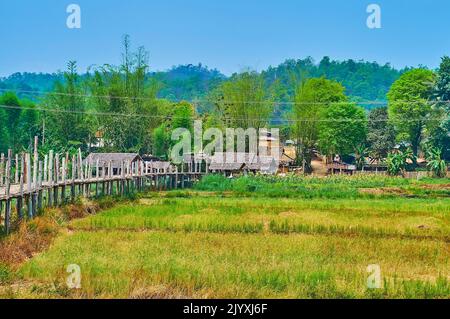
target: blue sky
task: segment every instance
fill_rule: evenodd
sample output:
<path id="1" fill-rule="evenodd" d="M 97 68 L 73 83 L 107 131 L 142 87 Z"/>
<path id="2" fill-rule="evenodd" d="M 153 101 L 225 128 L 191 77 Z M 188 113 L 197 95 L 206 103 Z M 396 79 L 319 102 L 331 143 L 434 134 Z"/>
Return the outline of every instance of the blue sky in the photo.
<path id="1" fill-rule="evenodd" d="M 52 72 L 64 69 L 68 60 L 77 60 L 82 72 L 90 65 L 108 63 L 116 64 L 120 62 L 121 40 L 123 34 L 130 34 L 134 46 L 143 45 L 150 53 L 151 70 L 164 70 L 174 65 L 200 62 L 212 68 L 216 68 L 227 74 L 247 68 L 261 70 L 270 65 L 276 65 L 288 58 L 303 58 L 310 55 L 317 61 L 326 55 L 336 59 L 362 59 L 384 63 L 389 62 L 396 67 L 426 65 L 432 68 L 438 66 L 441 56 L 450 54 L 450 1 L 445 0 L 227 0 L 53 0 L 0 0 L 0 76 L 5 76 L 17 71 Z M 382 11 L 382 28 L 375 30 L 366 27 L 366 6 L 372 3 L 380 4 Z M 82 14 L 82 28 L 78 30 L 66 28 L 66 7 L 72 3 L 80 4 Z"/>

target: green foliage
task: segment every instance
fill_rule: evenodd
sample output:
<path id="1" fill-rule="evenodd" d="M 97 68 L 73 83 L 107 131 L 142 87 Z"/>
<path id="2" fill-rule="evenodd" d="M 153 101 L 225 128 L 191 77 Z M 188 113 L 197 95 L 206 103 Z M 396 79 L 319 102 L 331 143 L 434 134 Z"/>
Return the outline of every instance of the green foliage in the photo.
<path id="1" fill-rule="evenodd" d="M 442 59 L 440 66 L 437 72 L 437 77 L 436 84 L 434 92 L 434 96 L 437 100 L 442 101 L 450 101 L 450 57 L 444 56 Z M 449 106 L 448 103 L 442 103 L 448 110 Z"/>
<path id="2" fill-rule="evenodd" d="M 0 264 L 0 285 L 6 284 L 9 283 L 12 277 L 12 274 L 10 269 L 5 265 L 1 263 Z"/>
<path id="3" fill-rule="evenodd" d="M 152 132 L 163 120 L 158 116 L 166 106 L 166 102 L 156 99 L 157 87 L 153 82 L 146 82 L 146 75 L 148 68 L 148 54 L 141 46 L 135 52 L 131 51 L 130 37 L 125 36 L 123 42 L 124 51 L 122 55 L 122 64 L 118 66 L 105 65 L 94 70 L 93 74 L 89 76 L 88 85 L 92 94 L 98 97 L 94 99 L 96 110 L 106 114 L 98 119 L 97 129 L 103 133 L 103 139 L 107 150 L 123 152 L 130 151 L 150 154 L 152 145 Z"/>
<path id="4" fill-rule="evenodd" d="M 4 152 L 9 148 L 18 153 L 24 149 L 29 149 L 32 147 L 34 136 L 39 134 L 39 116 L 37 111 L 35 111 L 33 102 L 24 99 L 20 100 L 15 93 L 8 92 L 0 96 L 0 105 L 6 106 L 6 108 L 0 108 L 0 150 Z"/>
<path id="5" fill-rule="evenodd" d="M 7 127 L 7 115 L 4 109 L 0 108 L 0 152 L 6 153 L 9 145 L 9 137 Z"/>
<path id="6" fill-rule="evenodd" d="M 245 72 L 240 74 L 236 74 L 229 80 L 223 83 L 219 88 L 215 102 L 217 111 L 221 114 L 223 121 L 233 127 L 246 129 L 251 128 L 259 129 L 265 126 L 268 122 L 273 110 L 273 103 L 265 88 L 263 79 L 255 72 Z"/>
<path id="7" fill-rule="evenodd" d="M 358 169 L 362 169 L 367 160 L 367 158 L 369 154 L 369 149 L 363 144 L 359 145 L 355 148 L 355 158 L 356 164 Z"/>
<path id="8" fill-rule="evenodd" d="M 369 149 L 369 153 L 372 158 L 380 160 L 386 158 L 387 154 L 391 151 L 395 144 L 395 131 L 393 126 L 390 122 L 388 118 L 388 111 L 386 107 L 374 108 L 376 109 L 371 110 L 368 116 L 368 127 L 367 142 Z"/>
<path id="9" fill-rule="evenodd" d="M 311 57 L 298 60 L 292 59 L 288 60 L 276 67 L 270 67 L 262 73 L 267 85 L 277 84 L 279 88 L 277 98 L 283 101 L 291 101 L 295 95 L 297 83 L 310 78 L 324 77 L 342 83 L 351 99 L 355 101 L 361 101 L 364 106 L 363 101 L 385 100 L 386 94 L 392 84 L 406 70 L 397 70 L 388 64 L 383 65 L 373 62 L 369 62 L 349 60 L 341 61 L 332 60 L 328 57 L 324 57 L 317 65 Z M 283 105 L 283 111 L 289 110 L 288 105 Z M 370 108 L 373 104 L 366 104 L 366 108 Z"/>
<path id="10" fill-rule="evenodd" d="M 345 89 L 342 85 L 336 82 L 328 80 L 324 78 L 314 78 L 305 81 L 298 86 L 295 95 L 292 116 L 294 121 L 292 127 L 292 132 L 297 140 L 298 165 L 304 161 L 306 171 L 309 172 L 311 169 L 311 160 L 313 156 L 313 151 L 317 146 L 321 127 L 320 123 L 324 118 L 325 112 L 334 103 L 345 102 L 347 99 L 344 93 Z"/>
<path id="11" fill-rule="evenodd" d="M 43 104 L 52 111 L 45 113 L 45 123 L 48 128 L 46 138 L 49 143 L 56 143 L 66 145 L 71 141 L 77 141 L 81 142 L 83 146 L 87 146 L 90 138 L 96 130 L 90 126 L 92 118 L 84 113 L 88 110 L 86 99 L 82 95 L 86 93 L 82 80 L 77 72 L 77 65 L 75 61 L 70 61 L 67 66 L 67 71 L 63 73 L 64 82 L 56 82 L 54 91 L 47 96 Z"/>
<path id="12" fill-rule="evenodd" d="M 414 69 L 403 74 L 392 86 L 388 94 L 389 104 L 389 116 L 395 125 L 397 130 L 411 145 L 414 155 L 417 156 L 420 143 L 423 136 L 423 131 L 432 114 L 432 108 L 428 101 L 431 95 L 435 81 L 435 76 L 433 72 L 425 69 Z"/>
<path id="13" fill-rule="evenodd" d="M 415 157 L 411 149 L 409 148 L 404 151 L 400 151 L 393 153 L 389 154 L 387 159 L 388 171 L 390 175 L 395 176 L 400 174 L 403 175 L 406 169 L 407 165 L 407 161 L 410 160 L 414 161 Z"/>
<path id="14" fill-rule="evenodd" d="M 168 151 L 170 144 L 169 145 L 170 138 L 166 124 L 163 123 L 158 127 L 154 130 L 153 135 L 153 154 L 156 156 L 165 157 L 168 155 Z"/>
<path id="15" fill-rule="evenodd" d="M 430 135 L 428 144 L 435 148 L 442 149 L 442 157 L 447 160 L 450 160 L 450 83 L 450 57 L 444 56 L 437 72 L 437 79 L 433 97 L 437 102 L 433 105 L 436 115 L 440 115 L 441 119 L 439 124 L 434 126 L 430 131 Z"/>
<path id="16" fill-rule="evenodd" d="M 323 154 L 331 155 L 333 154 L 348 155 L 355 151 L 355 148 L 359 145 L 365 142 L 367 131 L 367 121 L 364 109 L 354 104 L 347 103 L 345 104 L 336 104 L 332 105 L 325 110 L 323 121 L 320 125 L 319 140 L 319 145 Z"/>
<path id="17" fill-rule="evenodd" d="M 439 149 L 433 148 L 432 148 L 428 150 L 427 155 L 427 161 L 428 161 L 427 165 L 428 169 L 432 172 L 434 177 L 442 178 L 447 176 L 447 165 L 444 159 L 442 159 L 442 153 Z"/>
<path id="18" fill-rule="evenodd" d="M 158 93 L 158 97 L 174 101 L 187 100 L 185 101 L 199 100 L 196 111 L 203 113 L 212 111 L 210 104 L 203 101 L 210 92 L 218 87 L 222 82 L 226 80 L 226 77 L 217 70 L 213 69 L 209 69 L 201 64 L 197 65 L 192 65 L 190 64 L 177 66 L 165 72 L 157 72 L 149 74 L 149 79 L 156 82 L 160 85 L 160 89 Z"/>

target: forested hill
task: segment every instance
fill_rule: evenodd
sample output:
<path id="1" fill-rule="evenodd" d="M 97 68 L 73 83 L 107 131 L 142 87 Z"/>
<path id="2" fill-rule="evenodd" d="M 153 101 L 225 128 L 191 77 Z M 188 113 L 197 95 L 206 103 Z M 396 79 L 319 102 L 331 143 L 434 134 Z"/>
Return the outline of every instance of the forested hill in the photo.
<path id="1" fill-rule="evenodd" d="M 353 100 L 362 101 L 384 100 L 391 85 L 405 70 L 396 70 L 388 64 L 383 65 L 373 62 L 356 61 L 352 60 L 340 61 L 335 61 L 325 57 L 317 64 L 310 58 L 298 60 L 288 60 L 276 67 L 270 67 L 260 73 L 268 87 L 274 87 L 277 98 L 282 101 L 288 101 L 292 96 L 296 82 L 312 77 L 324 77 L 339 81 L 346 87 L 347 93 Z M 174 67 L 167 71 L 149 73 L 147 78 L 157 82 L 159 87 L 159 97 L 174 100 L 193 100 L 205 97 L 214 88 L 228 78 L 216 69 L 210 69 L 200 64 L 198 65 L 183 65 Z M 24 73 L 16 73 L 6 78 L 0 79 L 0 89 L 20 90 L 25 91 L 51 91 L 56 80 L 63 80 L 62 74 Z M 28 94 L 21 93 L 22 97 L 32 97 Z"/>
<path id="2" fill-rule="evenodd" d="M 331 60 L 326 56 L 318 63 L 314 63 L 313 58 L 308 58 L 301 60 L 288 60 L 276 67 L 270 67 L 262 73 L 265 79 L 268 84 L 279 82 L 279 95 L 283 97 L 282 99 L 288 99 L 293 93 L 295 87 L 294 82 L 298 82 L 305 78 L 318 77 L 323 77 L 341 82 L 346 89 L 346 94 L 350 96 L 355 100 L 370 101 L 378 100 L 382 101 L 386 100 L 386 95 L 393 82 L 408 69 L 400 70 L 396 70 L 388 64 L 382 65 L 375 62 L 355 61 L 354 60 L 338 61 Z"/>
<path id="3" fill-rule="evenodd" d="M 166 98 L 172 100 L 188 100 L 188 101 L 203 97 L 225 80 L 227 77 L 215 69 L 209 69 L 200 64 L 195 66 L 196 65 L 181 65 L 164 72 L 157 72 L 149 74 L 149 78 L 158 82 L 160 87 L 159 94 L 160 98 Z"/>

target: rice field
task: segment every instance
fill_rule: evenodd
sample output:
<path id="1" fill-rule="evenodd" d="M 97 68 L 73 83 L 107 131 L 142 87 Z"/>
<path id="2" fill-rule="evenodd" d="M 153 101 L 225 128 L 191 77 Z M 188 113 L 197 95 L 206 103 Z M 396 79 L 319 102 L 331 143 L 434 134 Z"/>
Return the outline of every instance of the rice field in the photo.
<path id="1" fill-rule="evenodd" d="M 413 181 L 401 180 L 397 183 L 390 181 L 380 186 L 381 180 L 356 181 L 349 178 L 323 184 L 324 189 L 341 185 L 355 196 L 335 196 L 334 190 L 326 197 L 320 181 L 295 180 L 293 184 L 302 183 L 307 188 L 318 188 L 317 196 L 306 198 L 301 194 L 284 196 L 266 196 L 269 180 L 250 179 L 233 181 L 226 186 L 204 181 L 196 186 L 196 190 L 146 194 L 134 202 L 117 205 L 98 214 L 64 223 L 51 247 L 13 270 L 0 268 L 0 298 L 47 298 L 450 298 L 450 198 L 443 196 L 448 189 L 448 180 Z M 67 268 L 71 264 L 80 265 L 81 274 L 81 289 L 69 289 L 66 284 Z M 379 265 L 381 284 L 377 289 L 368 287 L 368 265 Z M 290 184 L 277 185 L 278 181 L 274 181 L 273 190 Z M 1 285 L 2 277 L 9 278 L 8 284 Z M 247 189 L 249 182 L 257 188 Z M 376 192 L 366 192 L 373 188 Z"/>

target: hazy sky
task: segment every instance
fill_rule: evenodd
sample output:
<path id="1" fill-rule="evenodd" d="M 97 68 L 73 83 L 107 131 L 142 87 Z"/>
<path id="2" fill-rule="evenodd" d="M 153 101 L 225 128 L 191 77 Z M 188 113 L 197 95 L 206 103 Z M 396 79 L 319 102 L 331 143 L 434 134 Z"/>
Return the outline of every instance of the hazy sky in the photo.
<path id="1" fill-rule="evenodd" d="M 288 58 L 302 58 L 310 56 L 319 61 L 325 54 L 336 59 L 363 59 L 382 63 L 389 62 L 396 67 L 424 65 L 435 68 L 443 54 L 450 54 L 450 0 L 444 0 L 219 0 L 38 0 L 0 0 L 0 77 L 19 71 L 52 72 L 65 68 L 67 60 L 77 60 L 82 72 L 91 64 L 120 63 L 121 39 L 123 34 L 130 34 L 134 46 L 144 45 L 150 53 L 151 70 L 164 70 L 174 65 L 200 62 L 212 68 L 217 68 L 227 74 L 249 67 L 258 70 L 281 63 Z M 369 29 L 366 25 L 366 7 L 372 3 L 380 4 L 382 11 L 382 29 Z M 66 8 L 73 2 L 81 7 L 81 29 L 69 29 L 66 25 Z"/>

